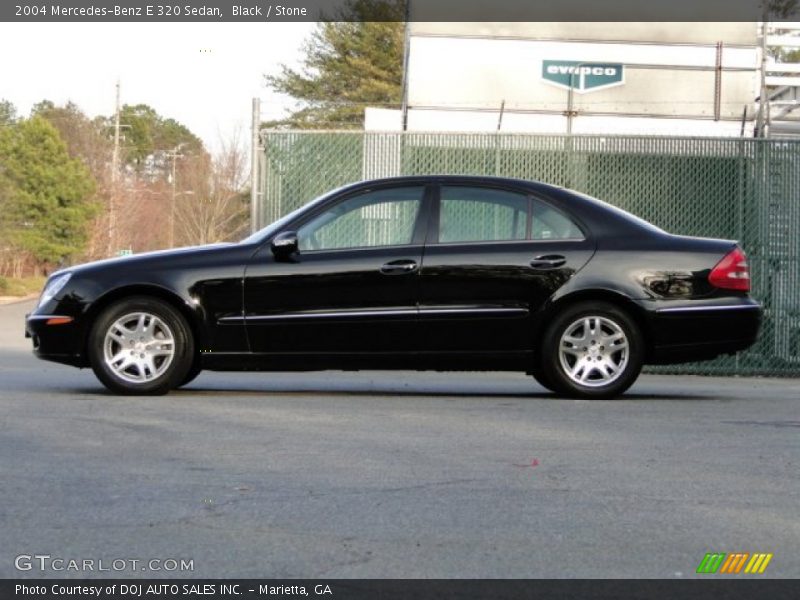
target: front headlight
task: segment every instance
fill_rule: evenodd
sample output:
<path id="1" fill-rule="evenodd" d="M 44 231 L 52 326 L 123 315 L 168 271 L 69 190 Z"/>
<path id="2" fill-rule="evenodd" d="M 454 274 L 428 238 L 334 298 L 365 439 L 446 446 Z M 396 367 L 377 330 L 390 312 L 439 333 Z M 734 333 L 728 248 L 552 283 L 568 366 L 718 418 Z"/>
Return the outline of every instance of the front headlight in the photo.
<path id="1" fill-rule="evenodd" d="M 65 286 L 71 277 L 71 273 L 65 273 L 49 280 L 46 285 L 41 295 L 38 305 L 40 307 L 56 296 Z"/>

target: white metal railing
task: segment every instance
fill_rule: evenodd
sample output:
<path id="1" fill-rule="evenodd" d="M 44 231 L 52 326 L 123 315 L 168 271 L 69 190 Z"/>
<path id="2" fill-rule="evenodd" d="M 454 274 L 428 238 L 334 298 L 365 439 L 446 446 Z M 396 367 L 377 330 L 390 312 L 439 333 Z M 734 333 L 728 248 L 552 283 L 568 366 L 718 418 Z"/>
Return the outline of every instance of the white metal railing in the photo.
<path id="1" fill-rule="evenodd" d="M 781 63 L 771 60 L 767 62 L 765 74 L 765 83 L 769 86 L 779 86 L 800 87 L 800 63 L 794 62 Z M 766 38 L 767 46 L 777 47 L 792 50 L 800 49 L 800 22 L 777 22 L 772 24 Z"/>
<path id="2" fill-rule="evenodd" d="M 781 35 L 767 35 L 767 46 L 775 46 L 792 48 L 796 48 L 800 47 L 800 36 L 788 34 Z"/>

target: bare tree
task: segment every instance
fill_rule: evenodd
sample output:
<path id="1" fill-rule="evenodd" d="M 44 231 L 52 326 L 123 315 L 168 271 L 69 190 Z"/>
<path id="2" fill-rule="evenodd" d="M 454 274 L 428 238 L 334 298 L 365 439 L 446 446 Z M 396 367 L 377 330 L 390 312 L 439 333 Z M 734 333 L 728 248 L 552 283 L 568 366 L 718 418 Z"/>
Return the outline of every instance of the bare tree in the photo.
<path id="1" fill-rule="evenodd" d="M 198 156 L 185 158 L 178 175 L 180 184 L 175 199 L 175 220 L 178 233 L 177 238 L 181 243 L 191 245 L 233 240 L 241 234 L 247 226 L 249 197 L 246 190 L 249 176 L 249 162 L 239 131 L 221 141 L 219 150 L 212 156 Z"/>
<path id="2" fill-rule="evenodd" d="M 125 187 L 122 191 L 117 207 L 116 240 L 119 249 L 128 249 L 135 253 L 161 249 L 168 247 L 169 229 L 170 186 L 165 181 L 154 181 L 136 176 L 130 176 L 124 180 Z"/>

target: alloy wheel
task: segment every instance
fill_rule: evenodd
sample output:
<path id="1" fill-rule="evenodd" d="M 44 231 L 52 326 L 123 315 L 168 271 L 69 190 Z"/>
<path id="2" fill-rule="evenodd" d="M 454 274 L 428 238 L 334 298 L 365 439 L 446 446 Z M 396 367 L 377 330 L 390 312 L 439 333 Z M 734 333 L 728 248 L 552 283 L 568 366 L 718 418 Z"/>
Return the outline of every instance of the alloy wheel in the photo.
<path id="1" fill-rule="evenodd" d="M 107 330 L 104 338 L 103 351 L 105 364 L 116 377 L 128 383 L 139 384 L 152 381 L 165 373 L 172 363 L 175 353 L 175 340 L 172 330 L 161 318 L 149 312 L 133 312 L 125 315 L 115 320 Z"/>
<path id="2" fill-rule="evenodd" d="M 617 380 L 624 372 L 629 360 L 629 342 L 625 333 L 621 326 L 610 318 L 598 316 L 585 316 L 576 320 L 566 327 L 560 339 L 558 355 L 560 364 L 567 377 L 578 386 L 597 387 L 606 386 Z"/>

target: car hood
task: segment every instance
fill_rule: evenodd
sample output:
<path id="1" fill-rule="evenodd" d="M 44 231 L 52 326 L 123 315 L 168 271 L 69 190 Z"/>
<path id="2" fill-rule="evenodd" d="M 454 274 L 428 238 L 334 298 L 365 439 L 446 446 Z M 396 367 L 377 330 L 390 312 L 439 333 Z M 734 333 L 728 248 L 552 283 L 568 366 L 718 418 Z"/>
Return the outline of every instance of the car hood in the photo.
<path id="1" fill-rule="evenodd" d="M 161 264 L 165 264 L 174 259 L 184 259 L 189 256 L 205 254 L 236 246 L 232 243 L 217 243 L 204 245 L 185 247 L 141 253 L 89 262 L 63 268 L 51 275 L 54 276 L 65 272 L 76 273 L 88 272 L 99 269 L 137 267 L 152 262 L 157 262 Z"/>

